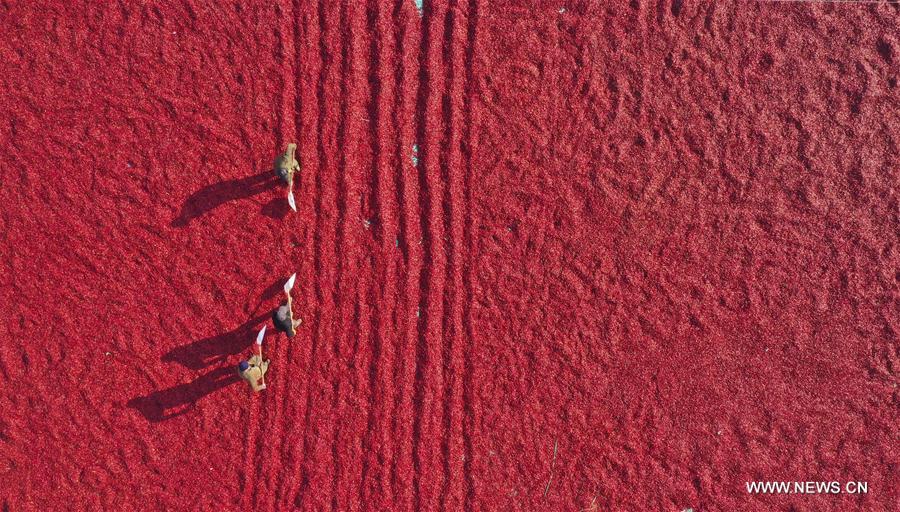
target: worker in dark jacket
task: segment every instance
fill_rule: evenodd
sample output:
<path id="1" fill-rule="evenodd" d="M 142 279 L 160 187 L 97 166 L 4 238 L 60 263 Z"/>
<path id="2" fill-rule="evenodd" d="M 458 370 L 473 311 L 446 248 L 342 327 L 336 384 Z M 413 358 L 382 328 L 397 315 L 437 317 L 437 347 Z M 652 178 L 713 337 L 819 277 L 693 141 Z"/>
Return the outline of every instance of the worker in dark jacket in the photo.
<path id="1" fill-rule="evenodd" d="M 274 311 L 272 317 L 275 328 L 279 331 L 283 332 L 290 338 L 295 336 L 297 327 L 302 324 L 302 319 L 293 319 L 290 297 L 289 296 L 287 301 L 286 301 Z"/>

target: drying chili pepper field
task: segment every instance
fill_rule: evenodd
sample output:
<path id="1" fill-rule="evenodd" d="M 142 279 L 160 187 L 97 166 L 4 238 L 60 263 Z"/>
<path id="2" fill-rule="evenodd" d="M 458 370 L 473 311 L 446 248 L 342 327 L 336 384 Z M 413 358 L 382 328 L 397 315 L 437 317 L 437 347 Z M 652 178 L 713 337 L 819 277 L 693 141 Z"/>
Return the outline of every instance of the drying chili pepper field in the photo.
<path id="1" fill-rule="evenodd" d="M 896 511 L 900 473 L 900 218 L 900 5 L 894 2 L 614 0 L 151 1 L 0 1 L 0 497 L 3 512 L 80 510 L 317 511 Z M 295 273 L 288 312 L 301 321 L 291 339 L 273 326 L 273 312 L 285 299 L 284 282 Z M 287 150 L 294 143 L 298 171 L 278 178 L 272 162 Z M 265 376 L 249 387 L 239 367 Z"/>

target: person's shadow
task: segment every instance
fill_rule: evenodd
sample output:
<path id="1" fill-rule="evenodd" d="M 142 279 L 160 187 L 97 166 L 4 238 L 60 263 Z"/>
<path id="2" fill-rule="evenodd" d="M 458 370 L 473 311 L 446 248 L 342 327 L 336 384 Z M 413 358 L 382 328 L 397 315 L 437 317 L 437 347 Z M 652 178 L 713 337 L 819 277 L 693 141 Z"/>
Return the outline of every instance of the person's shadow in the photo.
<path id="1" fill-rule="evenodd" d="M 179 216 L 174 219 L 171 224 L 174 227 L 184 227 L 196 218 L 216 208 L 229 201 L 251 197 L 277 185 L 278 179 L 273 171 L 266 171 L 253 176 L 225 181 L 209 185 L 190 195 L 182 206 Z"/>
<path id="2" fill-rule="evenodd" d="M 237 354 L 250 346 L 253 342 L 256 329 L 260 322 L 266 318 L 269 314 L 262 314 L 251 319 L 231 331 L 200 339 L 189 344 L 177 347 L 164 354 L 162 358 L 163 363 L 176 362 L 190 369 L 195 370 L 202 369 L 214 364 L 225 362 L 229 356 Z"/>
<path id="3" fill-rule="evenodd" d="M 280 196 L 271 200 L 263 206 L 261 212 L 268 217 L 278 220 L 280 220 L 284 218 L 290 210 L 289 204 L 285 196 Z"/>
<path id="4" fill-rule="evenodd" d="M 128 407 L 136 409 L 149 421 L 158 422 L 184 414 L 191 410 L 197 401 L 201 398 L 240 380 L 236 369 L 224 366 L 216 369 L 187 384 L 181 384 L 167 389 L 154 392 L 148 395 L 132 399 L 127 403 Z"/>
<path id="5" fill-rule="evenodd" d="M 258 327 L 271 313 L 256 314 L 266 301 L 274 297 L 282 290 L 284 279 L 279 279 L 260 293 L 257 305 L 253 311 L 253 317 L 231 331 L 201 339 L 173 349 L 162 356 L 163 363 L 178 363 L 191 370 L 199 370 L 218 363 L 219 367 L 190 382 L 131 399 L 126 405 L 137 410 L 149 421 L 159 422 L 188 412 L 199 399 L 240 380 L 236 367 L 227 364 L 228 358 L 245 350 L 253 344 Z"/>

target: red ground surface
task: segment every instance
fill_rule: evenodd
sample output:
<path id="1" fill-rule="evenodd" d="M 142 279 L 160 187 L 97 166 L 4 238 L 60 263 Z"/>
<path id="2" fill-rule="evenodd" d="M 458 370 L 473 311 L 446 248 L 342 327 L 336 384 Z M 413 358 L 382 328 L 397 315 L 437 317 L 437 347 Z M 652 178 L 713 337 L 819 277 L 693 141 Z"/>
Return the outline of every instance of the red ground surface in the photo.
<path id="1" fill-rule="evenodd" d="M 759 511 L 891 510 L 898 501 L 898 279 L 898 170 L 900 34 L 897 5 L 653 1 L 607 2 L 427 1 L 421 18 L 412 0 L 352 2 L 186 2 L 1 2 L 0 7 L 0 170 L 2 345 L 0 349 L 0 494 L 4 510 L 508 510 Z M 272 363 L 266 393 L 253 397 L 233 369 L 278 300 L 278 286 L 297 271 L 296 311 L 306 321 L 293 342 L 270 331 L 265 346 Z M 745 481 L 868 481 L 868 495 L 748 495 Z M 303 168 L 293 215 L 268 170 L 273 157 L 288 141 L 297 141 Z"/>

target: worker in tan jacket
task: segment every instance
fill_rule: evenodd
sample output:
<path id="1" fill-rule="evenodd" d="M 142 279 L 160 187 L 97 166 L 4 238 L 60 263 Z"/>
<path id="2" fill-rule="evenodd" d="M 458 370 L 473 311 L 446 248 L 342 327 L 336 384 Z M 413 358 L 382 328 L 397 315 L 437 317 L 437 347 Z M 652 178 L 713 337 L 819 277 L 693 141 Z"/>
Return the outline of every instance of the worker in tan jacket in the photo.
<path id="1" fill-rule="evenodd" d="M 239 374 L 244 380 L 248 382 L 254 392 L 258 392 L 267 388 L 266 387 L 264 376 L 267 371 L 270 361 L 268 360 L 263 361 L 259 355 L 254 355 L 247 361 L 241 361 L 238 366 Z"/>
<path id="2" fill-rule="evenodd" d="M 284 183 L 290 186 L 292 185 L 294 174 L 300 170 L 300 165 L 295 157 L 296 145 L 297 144 L 291 143 L 287 145 L 287 150 L 276 158 L 274 164 L 274 169 L 278 177 L 282 179 Z"/>

